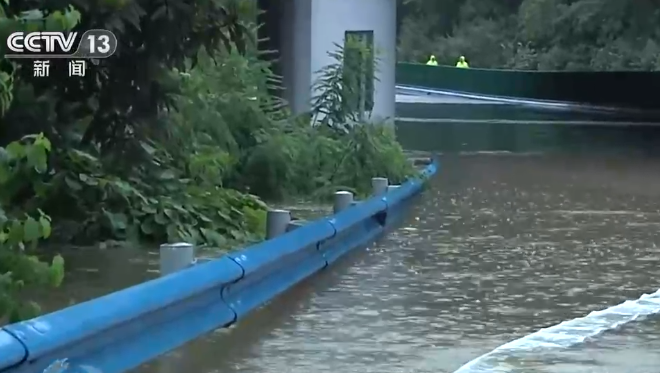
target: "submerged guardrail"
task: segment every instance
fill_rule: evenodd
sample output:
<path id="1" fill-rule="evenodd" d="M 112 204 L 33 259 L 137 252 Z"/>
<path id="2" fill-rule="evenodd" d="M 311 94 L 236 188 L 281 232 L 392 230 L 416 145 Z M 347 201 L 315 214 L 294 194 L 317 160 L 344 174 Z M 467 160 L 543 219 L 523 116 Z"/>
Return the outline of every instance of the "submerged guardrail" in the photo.
<path id="1" fill-rule="evenodd" d="M 420 174 L 401 185 L 388 185 L 387 179 L 374 178 L 374 197 L 357 203 L 349 192 L 337 192 L 333 215 L 305 224 L 291 223 L 286 211 L 272 211 L 268 235 L 271 239 L 207 262 L 192 265 L 191 245 L 167 245 L 161 249 L 161 272 L 172 272 L 162 277 L 42 316 L 3 327 L 0 331 L 0 372 L 6 373 L 79 372 L 121 373 L 131 369 L 206 333 L 232 325 L 262 305 L 306 278 L 329 266 L 350 251 L 369 244 L 401 220 L 411 198 L 420 191 L 425 180 L 437 173 L 438 163 L 432 162 Z"/>

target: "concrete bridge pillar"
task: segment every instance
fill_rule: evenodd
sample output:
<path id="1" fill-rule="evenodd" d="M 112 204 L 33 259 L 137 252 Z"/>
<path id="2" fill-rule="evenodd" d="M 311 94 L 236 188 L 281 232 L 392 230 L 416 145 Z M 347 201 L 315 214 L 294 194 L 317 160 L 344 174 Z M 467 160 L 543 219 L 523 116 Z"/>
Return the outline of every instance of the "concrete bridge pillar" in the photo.
<path id="1" fill-rule="evenodd" d="M 396 0 L 258 0 L 260 8 L 266 11 L 260 21 L 266 25 L 261 30 L 260 37 L 271 39 L 262 44 L 261 49 L 279 50 L 273 57 L 279 59 L 275 71 L 282 76 L 285 89 L 282 96 L 289 102 L 293 113 L 304 113 L 310 111 L 310 101 L 314 94 L 311 87 L 319 70 L 333 62 L 327 53 L 336 50 L 335 44 L 343 45 L 346 35 L 352 32 L 364 35 L 373 35 L 367 38 L 377 52 L 379 62 L 372 90 L 366 93 L 373 97 L 372 120 L 389 119 L 393 122 L 395 105 L 396 23 Z"/>

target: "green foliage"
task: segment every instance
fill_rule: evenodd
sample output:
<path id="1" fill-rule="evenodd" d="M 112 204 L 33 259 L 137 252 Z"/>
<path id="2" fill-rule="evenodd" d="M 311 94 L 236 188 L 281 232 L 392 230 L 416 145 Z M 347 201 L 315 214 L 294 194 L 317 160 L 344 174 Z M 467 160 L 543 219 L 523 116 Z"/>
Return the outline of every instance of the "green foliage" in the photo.
<path id="1" fill-rule="evenodd" d="M 198 170 L 206 176 L 196 178 L 198 184 L 208 180 L 212 185 L 221 185 L 247 191 L 269 200 L 300 197 L 319 199 L 328 198 L 336 189 L 349 187 L 361 194 L 370 192 L 370 177 L 387 175 L 394 181 L 401 181 L 413 171 L 390 129 L 385 125 L 360 123 L 361 116 L 349 102 L 357 97 L 358 70 L 343 61 L 344 51 L 340 45 L 330 54 L 335 60 L 321 71 L 314 87 L 316 95 L 312 102 L 313 127 L 307 117 L 292 118 L 283 107 L 282 102 L 268 94 L 269 90 L 278 89 L 278 78 L 272 74 L 269 64 L 253 54 L 245 56 L 233 49 L 222 51 L 214 57 L 223 63 L 216 63 L 206 54 L 202 54 L 195 69 L 187 73 L 178 75 L 185 93 L 179 101 L 179 111 L 169 116 L 170 123 L 166 134 L 160 142 L 174 158 L 185 161 L 180 167 L 191 171 Z M 356 48 L 362 57 L 371 52 L 356 44 L 348 43 L 348 48 Z M 199 167 L 203 164 L 213 166 L 208 169 Z"/>
<path id="2" fill-rule="evenodd" d="M 303 116 L 294 121 L 285 121 L 271 126 L 266 137 L 247 153 L 244 163 L 242 182 L 256 193 L 267 198 L 282 198 L 301 195 L 319 199 L 329 198 L 338 189 L 349 189 L 360 195 L 369 194 L 371 178 L 376 176 L 387 177 L 396 184 L 412 174 L 413 170 L 396 140 L 393 129 L 385 123 L 370 123 L 365 120 L 370 114 L 354 104 L 360 97 L 360 75 L 366 75 L 364 64 L 356 60 L 346 61 L 345 55 L 352 54 L 363 60 L 371 60 L 371 71 L 377 71 L 378 59 L 375 52 L 365 48 L 363 44 L 348 39 L 345 48 L 339 45 L 329 54 L 334 61 L 319 71 L 317 80 L 313 86 L 315 95 L 312 101 L 311 123 Z"/>
<path id="3" fill-rule="evenodd" d="M 228 249 L 264 238 L 266 206 L 262 200 L 292 197 L 325 198 L 339 188 L 349 188 L 360 194 L 369 193 L 371 176 L 385 176 L 398 183 L 413 171 L 388 126 L 363 123 L 370 114 L 354 100 L 364 87 L 364 74 L 376 72 L 376 66 L 364 65 L 376 53 L 347 44 L 360 64 L 344 61 L 343 50 L 335 54 L 337 60 L 321 74 L 333 84 L 316 84 L 318 95 L 314 108 L 318 122 L 311 125 L 309 117 L 292 117 L 283 101 L 269 93 L 280 89 L 280 80 L 256 51 L 256 2 L 241 0 L 191 1 L 110 0 L 88 3 L 60 1 L 50 2 L 1 0 L 0 34 L 20 30 L 112 29 L 121 44 L 116 55 L 90 67 L 83 79 L 69 79 L 55 61 L 49 79 L 35 78 L 25 62 L 0 60 L 0 144 L 5 145 L 0 154 L 0 318 L 20 319 L 39 311 L 35 302 L 21 302 L 27 290 L 59 285 L 63 277 L 63 259 L 41 246 L 38 257 L 52 259 L 52 264 L 37 259 L 37 244 L 42 241 L 89 244 L 101 241 L 126 241 L 153 244 L 180 241 Z"/>
<path id="4" fill-rule="evenodd" d="M 151 154 L 151 164 L 146 163 L 141 166 L 141 171 L 126 179 L 108 173 L 98 157 L 73 149 L 63 157 L 65 168 L 57 172 L 51 183 L 51 198 L 43 202 L 51 210 L 58 210 L 67 205 L 66 213 L 57 214 L 60 223 L 65 222 L 68 229 L 59 231 L 60 239 L 83 243 L 90 243 L 106 239 L 154 242 L 158 243 L 182 241 L 225 248 L 236 241 L 245 242 L 254 239 L 249 235 L 255 230 L 243 216 L 247 212 L 254 214 L 254 210 L 265 210 L 265 205 L 256 198 L 211 184 L 205 174 L 201 175 L 194 169 L 188 173 L 185 168 L 176 168 L 178 161 L 165 152 L 143 143 Z"/>
<path id="5" fill-rule="evenodd" d="M 361 108 L 360 103 L 364 104 L 365 81 L 369 78 L 377 79 L 377 75 L 379 59 L 376 51 L 372 49 L 356 38 L 349 38 L 345 42 L 345 47 L 335 43 L 336 50 L 327 52 L 334 62 L 324 67 L 317 72 L 318 76 L 312 87 L 315 94 L 312 100 L 312 123 L 335 127 L 341 127 L 350 126 L 356 123 L 365 122 L 365 117 L 370 117 L 370 109 Z"/>
<path id="6" fill-rule="evenodd" d="M 454 65 L 458 56 L 466 55 L 474 67 L 552 70 L 624 70 L 628 69 L 657 70 L 660 66 L 660 39 L 657 32 L 657 25 L 660 20 L 660 12 L 655 0 L 526 0 L 505 1 L 485 0 L 455 0 L 439 2 L 430 0 L 405 0 L 401 2 L 403 17 L 399 43 L 399 55 L 405 60 L 422 62 L 432 53 L 436 55 L 440 63 Z"/>
<path id="7" fill-rule="evenodd" d="M 315 199 L 326 199 L 339 189 L 347 189 L 363 196 L 369 193 L 371 177 L 388 177 L 393 183 L 399 183 L 412 174 L 413 170 L 396 140 L 392 128 L 384 124 L 354 126 L 347 133 L 323 126 L 310 126 L 304 122 L 297 125 L 289 132 L 272 137 L 255 148 L 246 161 L 244 182 L 256 192 L 269 198 L 282 198 L 300 196 L 305 196 Z"/>
<path id="8" fill-rule="evenodd" d="M 102 60 L 87 72 L 82 82 L 68 77 L 66 68 L 59 64 L 67 61 L 53 61 L 49 79 L 34 78 L 30 61 L 18 61 L 15 73 L 23 83 L 30 85 L 37 99 L 47 94 L 50 100 L 55 102 L 55 110 L 47 121 L 24 106 L 16 106 L 4 118 L 10 124 L 20 121 L 31 120 L 36 128 L 27 128 L 25 133 L 13 133 L 12 137 L 26 133 L 45 132 L 54 142 L 75 141 L 80 147 L 97 146 L 103 154 L 122 152 L 141 152 L 136 140 L 144 140 L 153 129 L 153 118 L 160 110 L 174 110 L 173 94 L 178 88 L 166 77 L 174 67 L 183 72 L 193 64 L 200 49 L 205 48 L 211 52 L 232 46 L 243 52 L 253 36 L 241 20 L 242 0 L 203 1 L 181 0 L 158 1 L 144 0 L 105 0 L 98 2 L 51 1 L 44 3 L 32 1 L 12 1 L 2 6 L 9 18 L 19 17 L 36 6 L 42 6 L 41 12 L 45 17 L 66 12 L 73 3 L 80 15 L 79 21 L 72 30 L 80 32 L 91 29 L 106 29 L 115 33 L 120 45 L 114 57 Z M 80 136 L 60 139 L 74 132 Z"/>
<path id="9" fill-rule="evenodd" d="M 346 133 L 322 126 L 302 128 L 295 132 L 284 146 L 272 147 L 270 153 L 287 160 L 291 167 L 284 177 L 294 189 L 289 192 L 298 195 L 308 195 L 318 199 L 325 199 L 332 196 L 336 190 L 350 190 L 362 198 L 371 192 L 371 177 L 387 177 L 392 183 L 401 183 L 412 174 L 413 170 L 396 139 L 393 129 L 384 123 L 355 125 Z M 275 188 L 275 178 L 267 178 L 263 180 L 267 184 L 273 184 L 271 188 Z"/>
<path id="10" fill-rule="evenodd" d="M 39 241 L 50 237 L 52 229 L 50 217 L 41 210 L 29 211 L 17 208 L 17 200 L 25 198 L 25 189 L 32 189 L 36 195 L 43 190 L 44 180 L 47 176 L 47 156 L 51 149 L 51 144 L 43 135 L 27 137 L 21 141 L 12 142 L 5 148 L 0 149 L 0 320 L 6 316 L 10 322 L 38 315 L 40 308 L 36 302 L 21 300 L 20 294 L 27 290 L 38 288 L 59 286 L 64 277 L 64 262 L 61 256 L 55 255 L 50 264 L 42 261 L 34 254 Z"/>
<path id="11" fill-rule="evenodd" d="M 76 26 L 80 19 L 80 14 L 72 7 L 65 8 L 63 11 L 55 11 L 45 16 L 41 11 L 34 9 L 27 10 L 17 15 L 9 16 L 2 5 L 0 8 L 0 39 L 5 41 L 11 33 L 19 31 L 29 32 L 38 31 L 58 31 L 69 30 Z M 0 60 L 0 117 L 2 117 L 9 108 L 13 98 L 13 84 L 15 72 L 15 65 L 7 60 Z M 0 45 L 0 55 L 4 55 L 7 51 L 4 43 Z M 9 7 L 12 3 L 8 0 L 4 0 L 4 6 Z"/>
<path id="12" fill-rule="evenodd" d="M 37 288 L 58 287 L 64 279 L 64 259 L 58 255 L 53 255 L 50 263 L 41 260 L 35 253 L 39 241 L 50 238 L 52 231 L 51 218 L 34 204 L 34 197 L 44 194 L 47 187 L 48 155 L 52 149 L 50 141 L 41 134 L 37 136 L 27 136 L 18 141 L 11 142 L 4 148 L 0 148 L 0 324 L 4 321 L 12 322 L 35 316 L 40 313 L 40 307 L 38 303 L 24 297 L 25 292 Z M 8 17 L 4 8 L 0 6 L 0 36 L 4 41 L 11 32 L 25 29 L 37 31 L 45 27 L 49 29 L 64 30 L 74 27 L 77 21 L 75 9 L 68 9 L 64 12 L 55 12 L 46 17 L 34 11 L 22 13 L 18 16 Z M 0 59 L 0 119 L 11 106 L 14 96 L 14 78 L 15 66 L 8 61 Z M 10 5 L 9 0 L 5 0 L 3 5 Z"/>

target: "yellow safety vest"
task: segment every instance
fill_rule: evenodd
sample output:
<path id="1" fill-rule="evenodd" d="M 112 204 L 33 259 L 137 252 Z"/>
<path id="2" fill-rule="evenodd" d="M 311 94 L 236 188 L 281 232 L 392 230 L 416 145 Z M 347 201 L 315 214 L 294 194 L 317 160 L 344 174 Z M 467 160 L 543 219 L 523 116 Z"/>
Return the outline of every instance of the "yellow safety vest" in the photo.
<path id="1" fill-rule="evenodd" d="M 467 62 L 463 61 L 458 61 L 456 65 L 456 67 L 461 68 L 469 68 L 469 66 Z"/>

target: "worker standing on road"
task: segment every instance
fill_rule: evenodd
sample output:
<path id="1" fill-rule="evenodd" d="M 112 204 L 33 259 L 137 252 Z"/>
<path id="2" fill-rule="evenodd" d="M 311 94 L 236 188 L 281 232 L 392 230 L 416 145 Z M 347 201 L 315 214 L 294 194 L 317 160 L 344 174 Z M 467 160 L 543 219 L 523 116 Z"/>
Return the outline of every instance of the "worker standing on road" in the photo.
<path id="1" fill-rule="evenodd" d="M 469 66 L 467 62 L 466 61 L 464 56 L 460 56 L 460 57 L 456 65 L 456 67 L 461 68 L 469 68 Z"/>
<path id="2" fill-rule="evenodd" d="M 429 59 L 426 64 L 426 65 L 433 66 L 438 66 L 438 63 L 435 56 L 433 55 L 431 55 Z"/>

